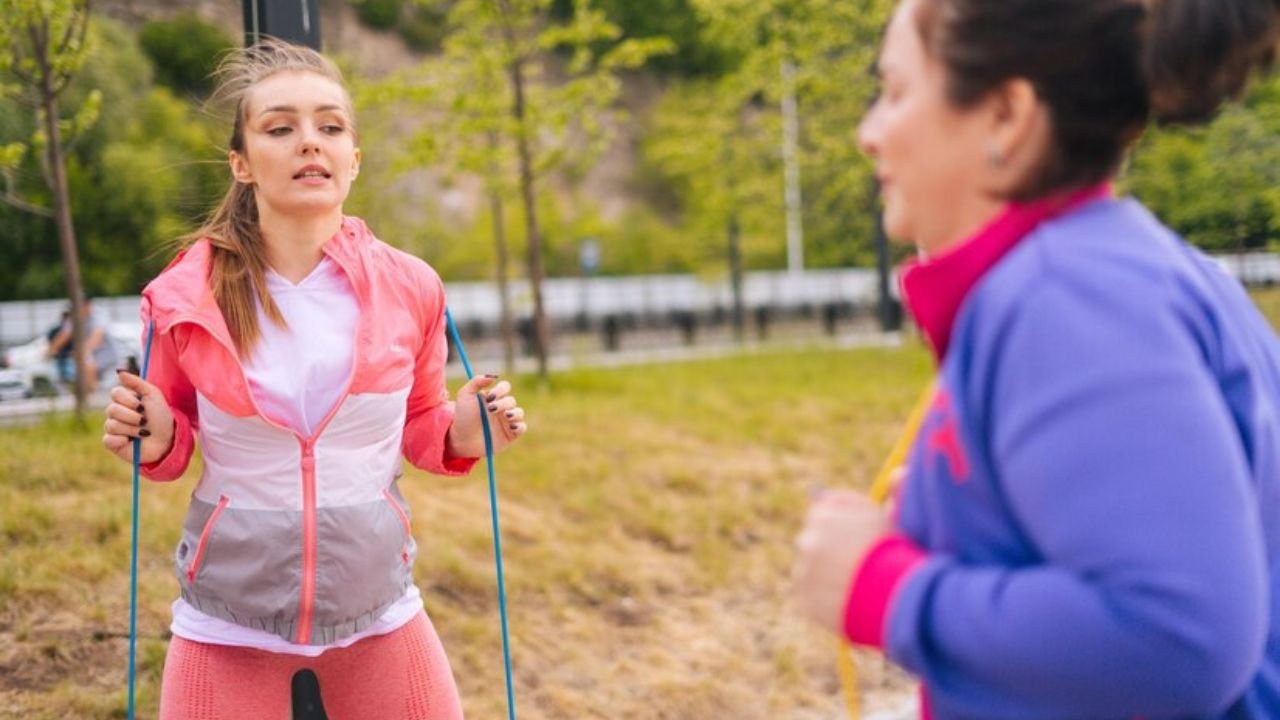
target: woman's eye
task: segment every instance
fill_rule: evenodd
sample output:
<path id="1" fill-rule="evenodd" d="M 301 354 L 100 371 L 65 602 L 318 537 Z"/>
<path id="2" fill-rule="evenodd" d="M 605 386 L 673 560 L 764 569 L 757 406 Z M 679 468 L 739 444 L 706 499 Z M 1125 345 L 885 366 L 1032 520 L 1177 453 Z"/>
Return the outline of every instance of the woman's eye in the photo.
<path id="1" fill-rule="evenodd" d="M 275 136 L 282 136 L 288 134 L 292 130 L 287 126 L 277 126 L 279 127 L 270 128 L 266 131 L 268 135 Z"/>
<path id="2" fill-rule="evenodd" d="M 337 134 L 341 133 L 345 131 L 345 127 L 338 125 L 326 125 L 321 128 L 325 133 L 332 134 Z"/>

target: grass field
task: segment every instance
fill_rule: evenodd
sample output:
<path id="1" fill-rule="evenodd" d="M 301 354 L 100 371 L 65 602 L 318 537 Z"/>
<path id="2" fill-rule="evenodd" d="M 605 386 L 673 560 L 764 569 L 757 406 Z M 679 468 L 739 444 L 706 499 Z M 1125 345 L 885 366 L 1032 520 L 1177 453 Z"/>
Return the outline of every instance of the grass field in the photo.
<path id="1" fill-rule="evenodd" d="M 832 640 L 799 621 L 785 599 L 793 536 L 814 484 L 865 486 L 897 432 L 906 410 L 932 371 L 927 355 L 915 345 L 903 349 L 790 352 L 711 361 L 559 375 L 541 390 L 524 383 L 519 394 L 531 417 L 531 434 L 498 463 L 518 709 L 525 719 L 823 719 L 839 717 L 841 705 Z M 64 419 L 0 433 L 0 719 L 124 718 L 129 548 L 129 469 L 100 450 L 97 430 L 76 430 Z M 460 683 L 469 718 L 505 718 L 503 676 L 485 482 L 480 468 L 469 478 L 439 478 L 412 470 L 403 481 L 420 547 L 417 576 Z M 154 718 L 171 600 L 177 592 L 170 559 L 197 466 L 186 477 L 173 484 L 143 484 L 141 519 L 139 718 Z M 905 685 L 881 660 L 863 657 L 861 681 L 867 691 Z M 1256 294 L 1259 305 L 1280 326 L 1280 289 Z"/>

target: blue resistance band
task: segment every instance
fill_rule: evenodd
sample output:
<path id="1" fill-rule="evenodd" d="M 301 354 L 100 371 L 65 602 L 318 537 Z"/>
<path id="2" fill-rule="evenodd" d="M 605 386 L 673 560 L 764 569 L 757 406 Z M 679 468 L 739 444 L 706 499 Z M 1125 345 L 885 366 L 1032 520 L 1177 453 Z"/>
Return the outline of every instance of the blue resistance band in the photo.
<path id="1" fill-rule="evenodd" d="M 129 654 L 128 659 L 128 701 L 127 716 L 129 720 L 135 720 L 135 687 L 136 669 L 135 664 L 136 650 L 138 550 L 140 463 L 141 439 L 134 439 L 133 444 L 132 504 L 130 578 Z M 145 380 L 147 376 L 155 322 L 149 321 L 140 377 Z"/>
<path id="2" fill-rule="evenodd" d="M 483 399 L 478 393 L 476 399 L 479 406 L 485 443 L 491 513 L 492 531 L 494 546 L 498 594 L 503 646 L 508 715 L 509 720 L 515 720 L 516 716 L 513 688 L 503 563 L 495 473 L 493 444 L 487 409 Z M 468 379 L 474 378 L 474 374 L 450 311 L 446 306 L 445 312 L 448 328 Z"/>

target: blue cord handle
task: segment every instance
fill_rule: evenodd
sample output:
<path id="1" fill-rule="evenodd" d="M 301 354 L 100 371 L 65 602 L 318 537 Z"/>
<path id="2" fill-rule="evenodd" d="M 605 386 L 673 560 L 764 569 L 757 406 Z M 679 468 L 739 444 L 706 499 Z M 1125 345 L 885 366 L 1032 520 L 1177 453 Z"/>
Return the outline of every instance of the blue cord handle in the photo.
<path id="1" fill-rule="evenodd" d="M 133 448 L 132 479 L 132 504 L 130 582 L 129 650 L 128 661 L 128 700 L 127 717 L 131 720 L 135 719 L 135 703 L 137 602 L 138 532 L 139 525 L 140 463 L 141 439 L 136 439 L 132 442 Z M 149 320 L 140 377 L 145 380 L 147 376 L 154 332 L 154 322 Z"/>
<path id="2" fill-rule="evenodd" d="M 483 399 L 477 395 L 485 443 L 491 513 L 491 522 L 495 553 L 495 558 L 503 647 L 508 715 L 509 720 L 515 720 L 516 715 L 512 679 L 512 667 L 510 651 L 507 612 L 498 506 L 495 475 L 493 442 L 486 408 Z M 448 328 L 469 381 L 475 376 L 449 309 L 446 306 L 445 313 Z"/>

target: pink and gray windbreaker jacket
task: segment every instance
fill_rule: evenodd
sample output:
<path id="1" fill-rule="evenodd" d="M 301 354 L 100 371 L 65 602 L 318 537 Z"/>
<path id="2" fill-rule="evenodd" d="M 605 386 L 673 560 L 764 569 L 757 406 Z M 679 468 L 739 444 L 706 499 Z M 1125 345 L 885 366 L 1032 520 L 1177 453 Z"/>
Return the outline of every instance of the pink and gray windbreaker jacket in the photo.
<path id="1" fill-rule="evenodd" d="M 440 474 L 465 474 L 476 460 L 447 457 L 445 439 L 455 413 L 443 379 L 446 357 L 443 285 L 430 266 L 377 240 L 361 220 L 345 217 L 341 230 L 322 249 L 349 278 L 361 310 L 349 385 L 311 437 L 304 437 L 264 416 L 253 400 L 229 332 L 208 283 L 211 248 L 203 239 L 182 252 L 143 292 L 142 322 L 154 321 L 155 332 L 148 380 L 162 391 L 174 412 L 176 434 L 170 453 L 141 470 L 150 480 L 167 481 L 181 477 L 191 459 L 197 434 L 203 454 L 203 471 L 192 497 L 175 557 L 182 598 L 202 612 L 301 644 L 328 644 L 366 628 L 409 588 L 416 547 L 410 532 L 409 509 L 396 487 L 404 456 L 417 467 Z"/>

